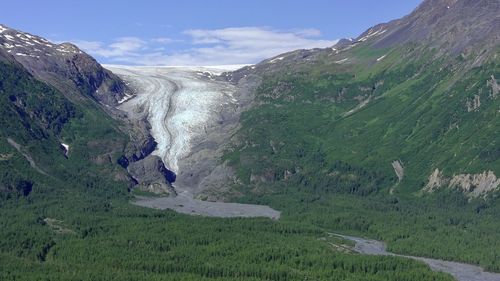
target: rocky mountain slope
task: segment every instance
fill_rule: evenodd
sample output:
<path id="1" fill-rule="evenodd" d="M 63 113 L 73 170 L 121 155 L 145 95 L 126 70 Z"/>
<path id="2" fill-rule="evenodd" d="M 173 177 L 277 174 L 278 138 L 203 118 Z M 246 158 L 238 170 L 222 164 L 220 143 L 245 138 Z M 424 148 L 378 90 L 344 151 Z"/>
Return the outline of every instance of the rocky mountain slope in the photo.
<path id="1" fill-rule="evenodd" d="M 110 72 L 106 70 L 93 58 L 70 43 L 55 44 L 41 37 L 13 29 L 0 24 L 0 51 L 6 56 L 11 56 L 36 78 L 51 85 L 71 99 L 77 100 L 81 99 L 79 95 L 90 97 L 103 104 L 113 106 L 118 104 L 118 102 L 124 98 L 126 88 L 124 84 L 120 79 Z"/>
<path id="2" fill-rule="evenodd" d="M 133 94 L 121 79 L 101 66 L 97 61 L 70 43 L 56 44 L 37 36 L 0 25 L 0 72 L 2 76 L 0 80 L 2 120 L 3 126 L 1 130 L 3 155 L 1 164 L 7 165 L 2 181 L 2 190 L 13 191 L 19 183 L 29 182 L 30 188 L 41 184 L 39 177 L 51 177 L 58 178 L 65 174 L 73 174 L 79 185 L 86 181 L 79 178 L 105 177 L 124 185 L 145 184 L 144 188 L 155 189 L 158 184 L 163 192 L 167 192 L 171 177 L 160 159 L 152 159 L 141 161 L 154 151 L 156 143 L 148 131 L 148 122 L 143 120 L 132 121 L 115 107 Z M 13 163 L 14 155 L 19 155 L 31 164 L 31 169 L 19 164 Z M 91 182 L 109 182 L 101 178 Z M 130 163 L 135 170 L 126 171 Z M 40 173 L 31 175 L 32 168 Z"/>
<path id="3" fill-rule="evenodd" d="M 408 16 L 370 28 L 356 39 L 341 40 L 337 45 L 327 49 L 299 50 L 281 55 L 225 75 L 228 80 L 237 83 L 249 76 L 260 76 L 263 81 L 255 90 L 257 94 L 253 108 L 243 114 L 242 127 L 226 157 L 238 171 L 240 185 L 255 191 L 271 184 L 306 184 L 315 190 L 345 184 L 347 192 L 366 194 L 382 190 L 401 192 L 425 190 L 429 175 L 436 169 L 443 171 L 445 178 L 465 177 L 463 184 L 450 184 L 477 196 L 484 196 L 485 189 L 490 194 L 499 188 L 497 178 L 500 173 L 499 98 L 498 93 L 500 30 L 500 5 L 499 1 L 437 0 L 426 0 Z M 351 169 L 358 171 L 349 176 Z"/>
<path id="4" fill-rule="evenodd" d="M 489 56 L 498 44 L 499 36 L 500 16 L 497 12 L 500 8 L 500 2 L 493 0 L 484 0 L 478 1 L 466 0 L 435 0 L 431 1 L 425 1 L 410 14 L 398 20 L 375 26 L 369 29 L 354 41 L 363 42 L 375 37 L 370 45 L 377 48 L 383 48 L 392 47 L 408 43 L 419 43 L 431 48 L 443 49 L 455 55 L 473 52 L 480 58 L 484 56 L 485 51 Z"/>

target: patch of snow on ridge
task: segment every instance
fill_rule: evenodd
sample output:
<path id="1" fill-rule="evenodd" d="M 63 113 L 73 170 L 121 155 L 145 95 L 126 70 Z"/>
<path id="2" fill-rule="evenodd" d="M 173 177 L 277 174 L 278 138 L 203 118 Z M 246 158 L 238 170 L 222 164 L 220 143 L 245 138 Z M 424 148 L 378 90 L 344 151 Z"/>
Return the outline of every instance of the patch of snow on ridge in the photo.
<path id="1" fill-rule="evenodd" d="M 3 36 L 8 40 L 13 41 L 15 41 L 13 36 L 7 34 Z"/>
<path id="2" fill-rule="evenodd" d="M 333 62 L 339 64 L 340 64 L 344 63 L 348 61 L 348 58 L 346 58 L 336 61 Z"/>
<path id="3" fill-rule="evenodd" d="M 384 34 L 387 30 L 383 29 L 380 29 L 376 31 L 370 30 L 368 34 L 365 36 L 359 39 L 358 41 L 362 41 L 362 42 L 367 40 L 372 37 Z"/>
<path id="4" fill-rule="evenodd" d="M 69 149 L 71 147 L 68 145 L 69 144 L 61 143 L 61 145 L 64 150 L 65 157 L 66 155 L 67 157 L 69 153 Z"/>
<path id="5" fill-rule="evenodd" d="M 8 30 L 8 29 L 1 25 L 0 26 L 0 33 L 2 33 L 7 30 Z"/>
<path id="6" fill-rule="evenodd" d="M 378 58 L 377 59 L 376 61 L 378 62 L 384 59 L 387 55 L 384 55 Z"/>
<path id="7" fill-rule="evenodd" d="M 284 57 L 277 57 L 269 61 L 269 63 L 274 63 L 278 61 L 280 61 L 284 59 Z"/>

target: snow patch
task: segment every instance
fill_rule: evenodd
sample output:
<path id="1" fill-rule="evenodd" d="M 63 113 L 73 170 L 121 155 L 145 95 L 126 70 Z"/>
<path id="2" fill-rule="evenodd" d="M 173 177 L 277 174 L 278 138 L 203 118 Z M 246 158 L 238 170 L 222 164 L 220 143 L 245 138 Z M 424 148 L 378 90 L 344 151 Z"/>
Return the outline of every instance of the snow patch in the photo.
<path id="1" fill-rule="evenodd" d="M 21 53 L 17 53 L 14 55 L 21 56 L 29 56 L 27 54 Z"/>
<path id="2" fill-rule="evenodd" d="M 118 104 L 121 104 L 125 102 L 134 97 L 133 95 L 125 94 L 123 98 L 118 101 Z M 96 89 L 96 93 L 98 92 Z"/>
<path id="3" fill-rule="evenodd" d="M 7 30 L 8 30 L 8 29 L 1 25 L 0 26 L 0 33 L 2 33 Z"/>
<path id="4" fill-rule="evenodd" d="M 61 146 L 64 150 L 64 153 L 67 158 L 68 155 L 70 146 L 68 144 L 62 143 L 61 142 Z"/>
<path id="5" fill-rule="evenodd" d="M 276 58 L 275 58 L 269 61 L 269 63 L 274 63 L 278 61 L 280 61 L 284 59 L 284 57 L 278 57 Z"/>
<path id="6" fill-rule="evenodd" d="M 342 64 L 348 61 L 348 58 L 346 58 L 336 61 L 333 62 L 337 64 Z"/>
<path id="7" fill-rule="evenodd" d="M 384 55 L 378 58 L 377 59 L 376 61 L 378 62 L 384 59 L 387 55 L 388 54 Z"/>
<path id="8" fill-rule="evenodd" d="M 7 40 L 11 41 L 15 41 L 13 36 L 6 34 L 4 35 L 3 35 Z"/>
<path id="9" fill-rule="evenodd" d="M 29 40 L 24 34 L 18 33 L 17 32 L 16 37 L 17 37 L 24 41 L 25 41 Z"/>
<path id="10" fill-rule="evenodd" d="M 387 30 L 383 29 L 380 29 L 376 31 L 374 31 L 371 29 L 367 35 L 357 40 L 362 42 L 367 40 L 372 37 L 377 36 L 384 34 Z"/>

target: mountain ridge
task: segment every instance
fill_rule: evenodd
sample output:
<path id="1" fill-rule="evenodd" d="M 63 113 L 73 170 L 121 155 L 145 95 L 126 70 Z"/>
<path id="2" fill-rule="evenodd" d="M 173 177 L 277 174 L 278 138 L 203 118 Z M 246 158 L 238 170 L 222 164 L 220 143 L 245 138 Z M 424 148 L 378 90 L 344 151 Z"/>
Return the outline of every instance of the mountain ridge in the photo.
<path id="1" fill-rule="evenodd" d="M 63 93 L 67 93 L 68 98 L 78 99 L 78 95 L 88 96 L 102 104 L 110 106 L 115 106 L 123 99 L 127 90 L 125 85 L 117 76 L 106 70 L 93 58 L 81 50 L 76 46 L 70 43 L 55 44 L 41 37 L 10 28 L 4 25 L 0 25 L 0 52 L 2 52 L 4 57 L 9 56 L 19 63 L 33 75 L 39 79 L 53 86 Z"/>

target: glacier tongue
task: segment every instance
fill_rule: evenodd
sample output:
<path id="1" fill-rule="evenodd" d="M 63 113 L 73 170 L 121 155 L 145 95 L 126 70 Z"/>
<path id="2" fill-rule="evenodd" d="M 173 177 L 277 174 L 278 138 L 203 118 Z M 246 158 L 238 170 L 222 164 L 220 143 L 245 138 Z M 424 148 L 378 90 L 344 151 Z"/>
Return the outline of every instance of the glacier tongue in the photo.
<path id="1" fill-rule="evenodd" d="M 221 217 L 267 217 L 273 219 L 279 219 L 281 213 L 267 206 L 257 205 L 202 201 L 195 197 L 206 188 L 213 188 L 213 183 L 220 184 L 231 175 L 223 169 L 218 169 L 217 158 L 221 145 L 227 141 L 237 127 L 237 121 L 239 114 L 249 101 L 249 97 L 242 96 L 241 88 L 217 78 L 220 73 L 230 69 L 195 67 L 191 68 L 181 67 L 145 67 L 111 66 L 106 67 L 126 81 L 130 87 L 134 88 L 136 95 L 125 100 L 119 105 L 119 109 L 125 111 L 130 119 L 147 120 L 151 126 L 150 132 L 158 144 L 156 149 L 153 153 L 161 157 L 166 167 L 178 175 L 174 187 L 177 195 L 159 198 L 139 197 L 132 203 L 140 206 L 159 209 L 172 209 L 178 212 L 194 215 Z"/>
<path id="2" fill-rule="evenodd" d="M 146 67 L 114 66 L 108 65 L 107 68 L 130 83 L 132 87 L 136 88 L 137 96 L 122 103 L 119 108 L 129 113 L 132 118 L 147 118 L 152 127 L 151 132 L 157 143 L 157 149 L 153 153 L 161 157 L 168 169 L 176 173 L 179 173 L 179 161 L 189 154 L 194 139 L 203 137 L 208 127 L 216 125 L 223 106 L 236 102 L 232 95 L 235 90 L 234 86 L 226 82 L 218 81 L 212 76 L 222 72 L 221 69 L 214 69 L 199 67 Z"/>

